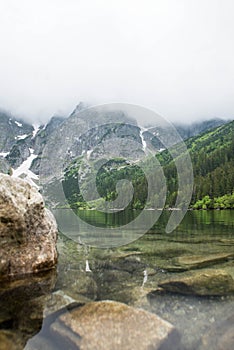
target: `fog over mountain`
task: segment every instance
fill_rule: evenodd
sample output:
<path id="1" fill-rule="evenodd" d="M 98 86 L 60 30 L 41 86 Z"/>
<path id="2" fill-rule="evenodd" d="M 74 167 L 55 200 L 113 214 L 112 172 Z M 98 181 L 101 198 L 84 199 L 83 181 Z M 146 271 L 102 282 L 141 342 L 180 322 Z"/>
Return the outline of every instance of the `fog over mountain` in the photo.
<path id="1" fill-rule="evenodd" d="M 22 0 L 0 1 L 1 83 L 0 88 L 0 107 L 31 123 L 40 122 L 45 124 L 54 114 L 68 116 L 80 101 L 86 101 L 91 105 L 114 102 L 138 104 L 154 110 L 174 122 L 190 122 L 217 117 L 233 119 L 234 113 L 234 101 L 233 97 L 234 85 L 234 48 L 233 44 L 234 26 L 233 18 L 234 4 L 232 0 L 149 0 L 144 2 L 135 0 L 95 0 L 91 1 L 63 0 L 38 1 Z"/>

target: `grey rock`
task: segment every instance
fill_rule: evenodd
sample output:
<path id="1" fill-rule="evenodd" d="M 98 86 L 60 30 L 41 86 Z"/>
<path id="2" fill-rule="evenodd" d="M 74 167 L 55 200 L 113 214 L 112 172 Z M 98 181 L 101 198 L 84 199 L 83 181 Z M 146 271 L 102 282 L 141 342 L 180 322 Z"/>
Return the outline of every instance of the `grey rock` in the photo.
<path id="1" fill-rule="evenodd" d="M 6 159 L 4 157 L 0 157 L 0 173 L 8 174 L 10 171 L 10 166 Z"/>
<path id="2" fill-rule="evenodd" d="M 56 129 L 50 136 L 48 141 L 45 146 L 41 155 L 41 159 L 39 168 L 41 184 L 43 187 L 45 199 L 54 205 L 58 203 L 62 205 L 66 202 L 61 183 L 68 168 L 73 165 L 73 162 L 80 162 L 83 164 L 79 168 L 79 173 L 76 169 L 73 176 L 79 176 L 79 184 L 84 197 L 89 200 L 95 200 L 100 197 L 95 189 L 95 175 L 99 162 L 103 162 L 104 159 L 115 158 L 130 158 L 134 161 L 144 156 L 143 147 L 140 135 L 140 130 L 135 121 L 130 118 L 122 110 L 109 110 L 101 106 L 97 108 L 83 110 L 73 114 L 60 125 Z M 59 183 L 58 188 L 55 184 Z"/>
<path id="3" fill-rule="evenodd" d="M 33 126 L 23 121 L 18 121 L 12 116 L 8 113 L 6 112 L 0 111 L 0 152 L 9 152 L 12 147 L 16 142 L 19 138 L 20 136 L 27 135 L 32 135 L 33 130 Z"/>
<path id="4" fill-rule="evenodd" d="M 31 138 L 30 135 L 27 139 L 21 140 L 16 142 L 16 143 L 11 149 L 9 153 L 6 157 L 6 159 L 11 166 L 12 167 L 15 169 L 21 165 L 30 155 L 31 142 Z"/>
<path id="5" fill-rule="evenodd" d="M 75 158 L 85 153 L 89 158 L 89 153 L 86 152 L 94 153 L 93 156 L 96 159 L 104 154 L 103 153 L 108 148 L 108 154 L 114 152 L 118 149 L 112 139 L 115 137 L 121 138 L 130 141 L 135 141 L 141 144 L 138 128 L 135 121 L 130 118 L 120 110 L 108 110 L 100 106 L 99 108 L 82 110 L 74 113 L 59 126 L 51 135 L 43 151 L 40 169 L 43 176 L 42 181 L 49 182 L 55 177 L 59 178 L 64 168 L 66 161 L 66 157 L 71 157 Z M 135 153 L 136 151 L 130 147 L 128 151 L 129 154 Z M 110 147 L 105 147 L 106 142 Z"/>
<path id="6" fill-rule="evenodd" d="M 33 187 L 22 179 L 14 178 L 0 173 L 0 267 L 0 277 L 5 278 L 30 273 L 34 273 L 50 269 L 56 264 L 57 260 L 56 239 L 57 241 L 57 226 L 54 218 L 50 211 L 46 209 L 41 194 Z"/>
<path id="7" fill-rule="evenodd" d="M 40 128 L 37 134 L 34 139 L 33 143 L 33 147 L 35 151 L 35 153 L 39 155 L 42 151 L 46 144 L 51 134 L 64 122 L 65 118 L 61 116 L 53 116 L 45 126 Z"/>

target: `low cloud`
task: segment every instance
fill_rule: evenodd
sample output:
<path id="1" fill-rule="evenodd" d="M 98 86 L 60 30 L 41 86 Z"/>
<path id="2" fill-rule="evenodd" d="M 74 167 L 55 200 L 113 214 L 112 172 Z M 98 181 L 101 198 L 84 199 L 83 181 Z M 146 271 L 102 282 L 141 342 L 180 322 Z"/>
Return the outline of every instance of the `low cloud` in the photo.
<path id="1" fill-rule="evenodd" d="M 161 0 L 144 2 L 135 0 L 119 1 L 100 0 L 87 1 L 43 0 L 39 2 L 10 0 L 0 3 L 1 81 L 0 88 L 0 106 L 29 121 L 46 121 L 54 114 L 69 115 L 81 99 L 93 105 L 112 102 L 124 102 L 138 104 L 152 109 L 172 121 L 188 122 L 205 118 L 217 117 L 234 119 L 234 101 L 233 97 L 234 85 L 234 48 L 233 44 L 234 26 L 233 18 L 234 4 L 232 0 L 189 0 Z"/>

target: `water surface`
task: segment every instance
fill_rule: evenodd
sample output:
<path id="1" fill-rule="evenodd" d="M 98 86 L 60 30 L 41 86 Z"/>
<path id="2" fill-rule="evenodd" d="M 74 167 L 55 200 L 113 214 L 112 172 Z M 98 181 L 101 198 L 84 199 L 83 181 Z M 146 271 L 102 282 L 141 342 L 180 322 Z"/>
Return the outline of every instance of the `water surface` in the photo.
<path id="1" fill-rule="evenodd" d="M 234 228 L 233 211 L 188 211 L 183 221 L 173 233 L 166 234 L 165 229 L 170 212 L 164 211 L 158 221 L 147 233 L 138 239 L 138 227 L 135 232 L 123 231 L 123 236 L 133 237 L 133 242 L 116 249 L 99 249 L 91 247 L 84 243 L 87 232 L 82 231 L 82 226 L 72 225 L 69 211 L 63 210 L 62 217 L 63 226 L 58 241 L 59 260 L 57 270 L 57 276 L 47 277 L 47 282 L 31 282 L 22 286 L 13 286 L 4 292 L 0 302 L 1 306 L 0 321 L 1 330 L 10 334 L 24 349 L 59 349 L 59 345 L 50 333 L 50 326 L 64 307 L 60 297 L 65 295 L 68 301 L 85 302 L 91 300 L 104 300 L 109 299 L 123 302 L 155 313 L 176 326 L 182 334 L 182 341 L 186 349 L 197 349 L 202 335 L 206 333 L 212 326 L 234 314 L 234 296 L 207 297 L 189 296 L 170 293 L 154 293 L 160 282 L 172 277 L 180 276 L 181 272 L 169 269 L 177 257 L 191 255 L 203 255 L 223 253 L 234 254 Z M 78 214 L 83 219 L 94 225 L 114 227 L 116 225 L 120 227 L 139 213 L 135 212 L 107 214 L 84 210 Z M 225 269 L 234 279 L 234 260 L 231 258 L 225 261 L 208 267 L 211 268 Z M 66 236 L 66 227 L 69 227 L 69 234 L 80 239 L 73 241 Z M 93 243 L 97 239 L 93 234 Z M 147 271 L 147 277 L 144 277 L 144 271 Z"/>

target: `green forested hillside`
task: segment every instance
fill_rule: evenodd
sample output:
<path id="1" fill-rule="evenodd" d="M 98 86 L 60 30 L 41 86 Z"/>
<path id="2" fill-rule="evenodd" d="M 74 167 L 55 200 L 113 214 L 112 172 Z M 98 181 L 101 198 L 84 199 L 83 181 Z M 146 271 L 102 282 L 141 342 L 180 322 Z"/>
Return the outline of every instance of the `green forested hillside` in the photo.
<path id="1" fill-rule="evenodd" d="M 191 206 L 196 209 L 219 208 L 234 208 L 234 121 L 221 126 L 195 137 L 190 138 L 185 142 L 190 153 L 194 171 L 194 185 Z M 148 188 L 146 179 L 141 169 L 137 164 L 131 165 L 120 159 L 116 159 L 106 163 L 98 173 L 96 180 L 96 185 L 101 196 L 106 200 L 112 201 L 117 198 L 116 185 L 117 181 L 125 178 L 132 181 L 134 189 L 133 199 L 128 207 L 137 209 L 144 208 L 146 201 Z M 163 168 L 164 173 L 167 180 L 167 192 L 166 207 L 173 207 L 176 200 L 178 188 L 177 181 L 177 171 L 173 160 L 168 150 L 156 155 Z M 64 188 L 69 204 L 80 206 L 87 207 L 77 189 L 77 171 L 80 165 L 80 160 L 74 162 L 68 168 L 65 175 Z M 164 188 L 157 184 L 159 190 L 157 194 L 149 194 L 148 206 L 153 207 L 158 204 Z M 144 164 L 144 168 L 150 169 L 153 159 L 147 158 L 140 165 Z M 89 176 L 92 177 L 92 171 L 88 170 Z M 89 180 L 86 184 L 89 188 Z M 93 202 L 95 205 L 95 197 Z"/>
<path id="2" fill-rule="evenodd" d="M 195 208 L 234 208 L 234 143 L 234 121 L 204 133 L 203 134 L 189 139 L 185 142 L 190 153 L 194 172 L 194 190 L 191 205 Z M 175 193 L 177 189 L 177 184 L 175 174 L 175 169 L 174 164 L 167 150 L 158 156 L 161 163 L 164 167 L 164 171 L 168 181 L 169 194 L 168 205 L 172 207 L 174 198 L 173 193 Z"/>

